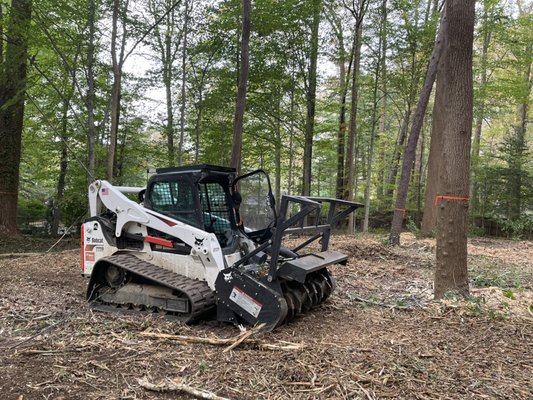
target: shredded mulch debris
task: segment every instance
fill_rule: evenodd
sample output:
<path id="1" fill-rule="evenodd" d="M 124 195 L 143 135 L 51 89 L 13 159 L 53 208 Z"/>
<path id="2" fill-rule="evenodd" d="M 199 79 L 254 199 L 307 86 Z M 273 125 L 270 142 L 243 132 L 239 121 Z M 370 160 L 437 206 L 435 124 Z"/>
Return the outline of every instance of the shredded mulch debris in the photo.
<path id="1" fill-rule="evenodd" d="M 471 277 L 471 296 L 467 299 L 450 298 L 437 302 L 432 300 L 432 282 L 434 270 L 434 239 L 419 240 L 406 233 L 399 248 L 390 248 L 377 236 L 334 236 L 330 246 L 351 256 L 347 266 L 331 267 L 337 279 L 337 291 L 323 305 L 268 334 L 250 327 L 241 329 L 214 321 L 203 321 L 189 326 L 154 316 L 124 316 L 91 312 L 85 304 L 86 280 L 81 277 L 77 249 L 37 255 L 0 257 L 0 391 L 2 399 L 149 399 L 202 398 L 221 399 L 375 399 L 392 398 L 415 399 L 533 399 L 533 243 L 491 239 L 471 239 L 469 246 L 469 266 Z M 12 252 L 0 243 L 2 254 Z"/>

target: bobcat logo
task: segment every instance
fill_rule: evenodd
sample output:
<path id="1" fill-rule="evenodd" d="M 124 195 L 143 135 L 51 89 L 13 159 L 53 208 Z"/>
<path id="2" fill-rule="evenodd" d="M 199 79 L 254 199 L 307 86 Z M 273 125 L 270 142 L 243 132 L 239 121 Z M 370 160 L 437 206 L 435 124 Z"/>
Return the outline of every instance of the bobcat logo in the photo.
<path id="1" fill-rule="evenodd" d="M 203 243 L 205 239 L 206 238 L 203 238 L 199 239 L 195 237 L 195 245 L 197 246 L 201 246 Z"/>
<path id="2" fill-rule="evenodd" d="M 232 280 L 232 273 L 230 272 L 228 273 L 223 273 L 224 279 L 224 280 L 226 283 L 230 283 Z"/>

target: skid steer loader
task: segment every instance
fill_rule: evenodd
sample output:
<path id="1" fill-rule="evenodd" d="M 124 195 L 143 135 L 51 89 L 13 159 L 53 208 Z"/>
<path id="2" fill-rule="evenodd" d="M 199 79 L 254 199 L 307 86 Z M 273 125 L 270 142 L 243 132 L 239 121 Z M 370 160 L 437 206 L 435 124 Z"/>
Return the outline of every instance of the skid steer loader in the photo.
<path id="1" fill-rule="evenodd" d="M 237 178 L 235 169 L 208 165 L 160 169 L 149 179 L 146 188 L 116 187 L 104 180 L 97 180 L 88 187 L 90 217 L 81 226 L 81 263 L 83 275 L 90 278 L 87 291 L 87 302 L 96 310 L 129 313 L 156 313 L 187 322 L 197 320 L 211 313 L 220 321 L 251 324 L 264 323 L 267 330 L 271 330 L 327 299 L 335 288 L 335 281 L 326 268 L 331 264 L 347 262 L 347 256 L 335 251 L 327 251 L 332 227 L 358 208 L 360 204 L 334 199 L 282 195 L 277 213 L 268 174 L 260 169 Z M 295 233 L 308 234 L 306 241 L 292 249 L 281 246 L 283 236 Z M 319 239 L 322 251 L 305 253 L 305 247 Z M 326 221 L 320 222 L 320 211 L 323 204 L 328 206 Z M 312 226 L 303 225 L 307 218 L 315 220 Z M 138 197 L 138 202 L 129 199 L 128 195 Z"/>

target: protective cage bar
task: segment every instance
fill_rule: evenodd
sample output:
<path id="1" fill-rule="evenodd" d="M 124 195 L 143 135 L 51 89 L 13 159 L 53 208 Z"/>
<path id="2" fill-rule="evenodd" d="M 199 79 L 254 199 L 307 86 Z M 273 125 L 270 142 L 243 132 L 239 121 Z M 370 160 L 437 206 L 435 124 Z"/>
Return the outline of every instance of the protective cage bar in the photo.
<path id="1" fill-rule="evenodd" d="M 272 256 L 270 262 L 268 277 L 268 281 L 272 281 L 276 279 L 278 275 L 277 267 L 283 236 L 292 233 L 300 233 L 317 232 L 316 234 L 292 250 L 296 253 L 318 239 L 322 238 L 321 251 L 326 251 L 329 245 L 332 227 L 357 209 L 363 207 L 362 204 L 338 199 L 300 196 L 287 196 L 282 196 L 278 217 L 272 240 Z M 319 217 L 321 208 L 324 203 L 330 204 L 326 222 L 325 224 L 319 224 Z M 300 211 L 291 217 L 287 218 L 289 207 L 291 203 L 301 205 Z M 315 225 L 304 226 L 305 217 L 316 211 Z M 338 206 L 347 208 L 337 212 Z M 298 228 L 293 226 L 297 224 L 301 225 Z"/>

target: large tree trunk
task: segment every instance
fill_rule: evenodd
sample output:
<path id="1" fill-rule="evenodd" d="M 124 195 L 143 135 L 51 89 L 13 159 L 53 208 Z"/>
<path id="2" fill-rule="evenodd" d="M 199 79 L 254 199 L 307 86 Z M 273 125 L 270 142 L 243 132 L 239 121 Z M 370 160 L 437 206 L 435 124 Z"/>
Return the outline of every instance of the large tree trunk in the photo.
<path id="1" fill-rule="evenodd" d="M 11 39 L 7 42 L 3 67 L 0 71 L 0 205 L 0 235 L 17 235 L 17 209 L 19 185 L 19 172 L 23 124 L 28 52 L 28 40 L 31 17 L 32 0 L 13 0 L 5 34 Z"/>
<path id="2" fill-rule="evenodd" d="M 243 17 L 242 28 L 241 51 L 241 58 L 237 96 L 236 101 L 232 150 L 231 159 L 230 163 L 232 167 L 236 168 L 238 173 L 240 173 L 241 167 L 242 138 L 243 132 L 244 115 L 246 100 L 246 94 L 249 71 L 249 44 L 251 24 L 251 0 L 243 0 Z"/>
<path id="3" fill-rule="evenodd" d="M 406 148 L 405 148 L 400 181 L 398 187 L 395 208 L 391 228 L 390 241 L 392 245 L 400 245 L 400 235 L 402 227 L 402 223 L 405 216 L 405 210 L 411 172 L 415 158 L 417 145 L 420 132 L 423 126 L 424 118 L 427 107 L 437 72 L 443 44 L 443 31 L 442 26 L 445 22 L 445 17 L 443 17 L 439 31 L 427 71 L 425 83 L 422 89 L 412 125 L 411 131 Z"/>
<path id="4" fill-rule="evenodd" d="M 308 82 L 306 90 L 306 101 L 307 111 L 305 129 L 305 135 L 303 163 L 302 196 L 309 196 L 311 192 L 312 157 L 316 99 L 317 62 L 318 54 L 318 35 L 320 20 L 320 16 L 322 5 L 322 0 L 313 0 L 312 6 L 313 8 L 313 16 L 311 30 L 311 38 L 308 75 Z"/>
<path id="5" fill-rule="evenodd" d="M 470 150 L 472 129 L 473 97 L 472 68 L 472 54 L 475 0 L 447 0 L 445 7 L 445 22 L 444 57 L 441 69 L 436 80 L 443 81 L 443 85 L 437 87 L 437 105 L 433 113 L 441 114 L 446 122 L 441 133 L 442 139 L 442 163 L 439 174 L 438 196 L 450 196 L 450 198 L 437 198 L 437 236 L 436 265 L 434 291 L 435 298 L 439 299 L 449 292 L 454 292 L 463 295 L 469 295 L 467 263 L 468 202 L 462 200 L 468 197 L 469 185 Z"/>

